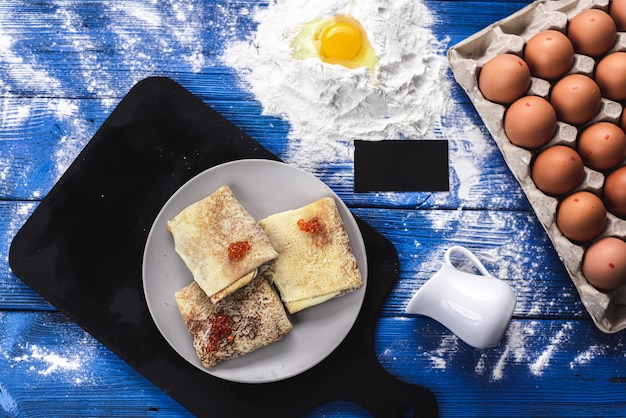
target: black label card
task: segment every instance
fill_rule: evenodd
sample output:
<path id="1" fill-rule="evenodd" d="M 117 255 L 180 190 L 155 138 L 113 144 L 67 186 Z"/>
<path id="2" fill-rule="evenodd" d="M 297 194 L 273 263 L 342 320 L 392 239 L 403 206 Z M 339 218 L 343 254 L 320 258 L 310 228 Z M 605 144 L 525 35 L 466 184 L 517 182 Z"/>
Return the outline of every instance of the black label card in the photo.
<path id="1" fill-rule="evenodd" d="M 415 191 L 422 192 L 449 191 L 448 140 L 389 140 L 373 141 L 355 140 L 354 169 L 354 192 L 404 192 Z"/>

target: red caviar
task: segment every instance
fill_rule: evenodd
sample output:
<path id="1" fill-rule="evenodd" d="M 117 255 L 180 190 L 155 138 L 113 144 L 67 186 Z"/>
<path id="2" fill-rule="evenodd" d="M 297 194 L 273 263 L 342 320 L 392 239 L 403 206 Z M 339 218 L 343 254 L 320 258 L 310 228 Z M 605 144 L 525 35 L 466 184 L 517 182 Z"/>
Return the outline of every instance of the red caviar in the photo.
<path id="1" fill-rule="evenodd" d="M 243 257 L 250 251 L 251 247 L 248 241 L 237 241 L 239 242 L 234 242 L 229 245 L 228 250 L 228 256 L 231 260 L 244 258 Z"/>
<path id="2" fill-rule="evenodd" d="M 207 352 L 212 352 L 217 351 L 219 343 L 221 339 L 226 338 L 229 343 L 235 338 L 231 335 L 232 331 L 232 326 L 229 317 L 222 313 L 218 313 L 215 317 L 212 322 L 211 327 L 211 331 L 209 337 L 209 343 L 207 348 Z"/>
<path id="3" fill-rule="evenodd" d="M 303 219 L 299 219 L 297 223 L 299 229 L 303 231 L 308 233 L 315 234 L 320 232 L 324 229 L 322 225 L 317 217 L 313 217 L 310 221 L 306 221 Z"/>

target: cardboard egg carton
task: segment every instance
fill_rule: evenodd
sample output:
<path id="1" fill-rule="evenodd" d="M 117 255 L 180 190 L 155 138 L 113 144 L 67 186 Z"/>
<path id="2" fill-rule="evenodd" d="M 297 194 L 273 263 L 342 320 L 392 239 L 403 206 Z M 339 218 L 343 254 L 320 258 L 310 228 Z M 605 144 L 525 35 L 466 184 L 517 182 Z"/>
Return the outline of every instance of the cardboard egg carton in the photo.
<path id="1" fill-rule="evenodd" d="M 534 35 L 544 30 L 555 29 L 565 33 L 569 19 L 585 9 L 597 8 L 608 12 L 610 0 L 539 0 L 504 19 L 495 23 L 454 46 L 448 52 L 448 59 L 456 80 L 465 90 L 500 149 L 510 169 L 522 187 L 541 223 L 547 232 L 579 293 L 583 303 L 598 328 L 604 332 L 611 333 L 626 328 L 626 286 L 610 292 L 599 291 L 588 283 L 581 272 L 581 262 L 587 245 L 577 245 L 565 237 L 556 226 L 555 218 L 559 199 L 549 196 L 538 190 L 530 176 L 530 165 L 534 155 L 545 147 L 560 144 L 575 146 L 580 127 L 558 121 L 556 131 L 550 142 L 539 150 L 530 151 L 511 144 L 504 132 L 502 121 L 507 107 L 485 100 L 478 87 L 478 75 L 483 65 L 497 54 L 511 53 L 523 57 L 524 44 Z M 598 121 L 618 121 L 622 112 L 622 104 L 603 98 L 599 112 L 589 124 Z M 600 194 L 604 181 L 604 174 L 585 167 L 584 178 L 577 190 L 586 190 Z M 626 239 L 626 221 L 607 212 L 607 226 L 601 236 L 616 236 Z M 575 53 L 574 65 L 568 73 L 577 73 L 592 75 L 596 62 L 593 58 Z M 531 77 L 531 85 L 528 93 L 548 99 L 552 83 L 542 79 Z M 626 34 L 618 32 L 618 39 L 612 51 L 626 50 Z"/>

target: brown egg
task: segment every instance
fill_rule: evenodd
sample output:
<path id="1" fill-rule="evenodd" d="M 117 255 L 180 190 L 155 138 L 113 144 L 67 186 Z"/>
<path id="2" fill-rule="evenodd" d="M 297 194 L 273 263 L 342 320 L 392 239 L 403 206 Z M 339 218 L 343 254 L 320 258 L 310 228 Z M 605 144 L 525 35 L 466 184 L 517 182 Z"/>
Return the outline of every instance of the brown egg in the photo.
<path id="1" fill-rule="evenodd" d="M 557 209 L 556 222 L 558 227 L 564 236 L 575 242 L 584 242 L 591 241 L 602 233 L 606 223 L 606 210 L 604 205 L 600 198 L 591 192 L 585 191 L 579 191 L 568 196 L 562 200 Z"/>
<path id="2" fill-rule="evenodd" d="M 626 158 L 626 135 L 620 127 L 613 123 L 604 121 L 592 124 L 583 130 L 578 140 L 578 151 L 582 158 L 584 163 L 589 167 L 596 170 L 607 170 L 616 166 Z"/>
<path id="3" fill-rule="evenodd" d="M 597 57 L 608 52 L 615 43 L 617 31 L 615 23 L 609 14 L 599 9 L 588 9 L 579 13 L 570 20 L 567 30 L 567 35 L 570 39 L 577 53 L 588 55 L 593 57 Z"/>
<path id="4" fill-rule="evenodd" d="M 548 101 L 538 96 L 525 96 L 515 101 L 508 109 L 504 117 L 504 129 L 507 136 L 511 143 L 518 146 L 530 149 L 538 148 L 546 144 L 552 137 L 556 129 L 557 119 L 555 110 Z"/>
<path id="5" fill-rule="evenodd" d="M 619 238 L 613 237 L 605 237 L 595 242 L 587 249 L 583 258 L 582 269 L 583 274 L 589 283 L 595 287 L 602 290 L 613 290 L 626 284 L 626 242 Z"/>
<path id="6" fill-rule="evenodd" d="M 601 101 L 601 94 L 598 85 L 589 77 L 579 74 L 573 74 L 564 77 L 556 83 L 552 89 L 550 100 L 557 114 L 558 119 L 564 122 L 576 125 L 585 123 L 592 119 L 600 109 Z"/>
<path id="7" fill-rule="evenodd" d="M 524 58 L 534 76 L 546 79 L 556 79 L 566 73 L 571 67 L 574 61 L 574 49 L 572 44 L 568 37 L 559 31 L 553 30 L 545 30 L 534 35 L 526 44 L 524 51 Z"/>
<path id="8" fill-rule="evenodd" d="M 601 90 L 602 96 L 612 100 L 619 101 L 626 100 L 626 52 L 614 52 L 604 57 L 596 66 L 595 80 Z"/>
<path id="9" fill-rule="evenodd" d="M 509 104 L 524 95 L 530 86 L 530 69 L 523 59 L 516 55 L 512 54 L 502 54 L 496 56 L 488 61 L 483 67 L 479 74 L 479 88 L 483 95 L 488 100 L 502 104 Z"/>
<path id="10" fill-rule="evenodd" d="M 623 108 L 623 110 L 620 119 L 620 127 L 625 133 L 626 131 L 626 113 Z"/>
<path id="11" fill-rule="evenodd" d="M 621 217 L 626 217 L 626 166 L 623 166 L 610 173 L 605 180 L 603 191 L 603 200 L 608 210 L 614 214 Z"/>
<path id="12" fill-rule="evenodd" d="M 616 25 L 618 31 L 626 31 L 626 0 L 612 0 L 609 11 L 610 16 L 612 17 Z"/>
<path id="13" fill-rule="evenodd" d="M 576 151 L 568 146 L 560 145 L 556 145 L 545 149 L 536 156 L 531 168 L 531 176 L 538 189 L 549 195 L 562 195 L 570 192 L 576 188 L 582 181 L 584 173 L 584 168 L 582 159 Z"/>

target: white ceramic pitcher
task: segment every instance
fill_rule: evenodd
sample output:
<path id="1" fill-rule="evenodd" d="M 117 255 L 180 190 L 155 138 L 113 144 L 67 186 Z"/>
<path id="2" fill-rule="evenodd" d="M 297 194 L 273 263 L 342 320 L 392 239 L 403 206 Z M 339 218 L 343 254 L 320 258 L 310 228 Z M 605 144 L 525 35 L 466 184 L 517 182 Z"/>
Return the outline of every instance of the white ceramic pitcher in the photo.
<path id="1" fill-rule="evenodd" d="M 453 246 L 446 251 L 443 264 L 439 271 L 418 290 L 407 306 L 406 312 L 424 315 L 437 320 L 470 346 L 482 349 L 497 345 L 504 335 L 516 304 L 516 297 L 510 286 L 503 281 L 492 276 L 473 253 L 461 246 Z M 451 257 L 453 253 L 463 254 L 472 262 L 482 275 L 477 275 L 461 271 L 452 266 Z"/>

